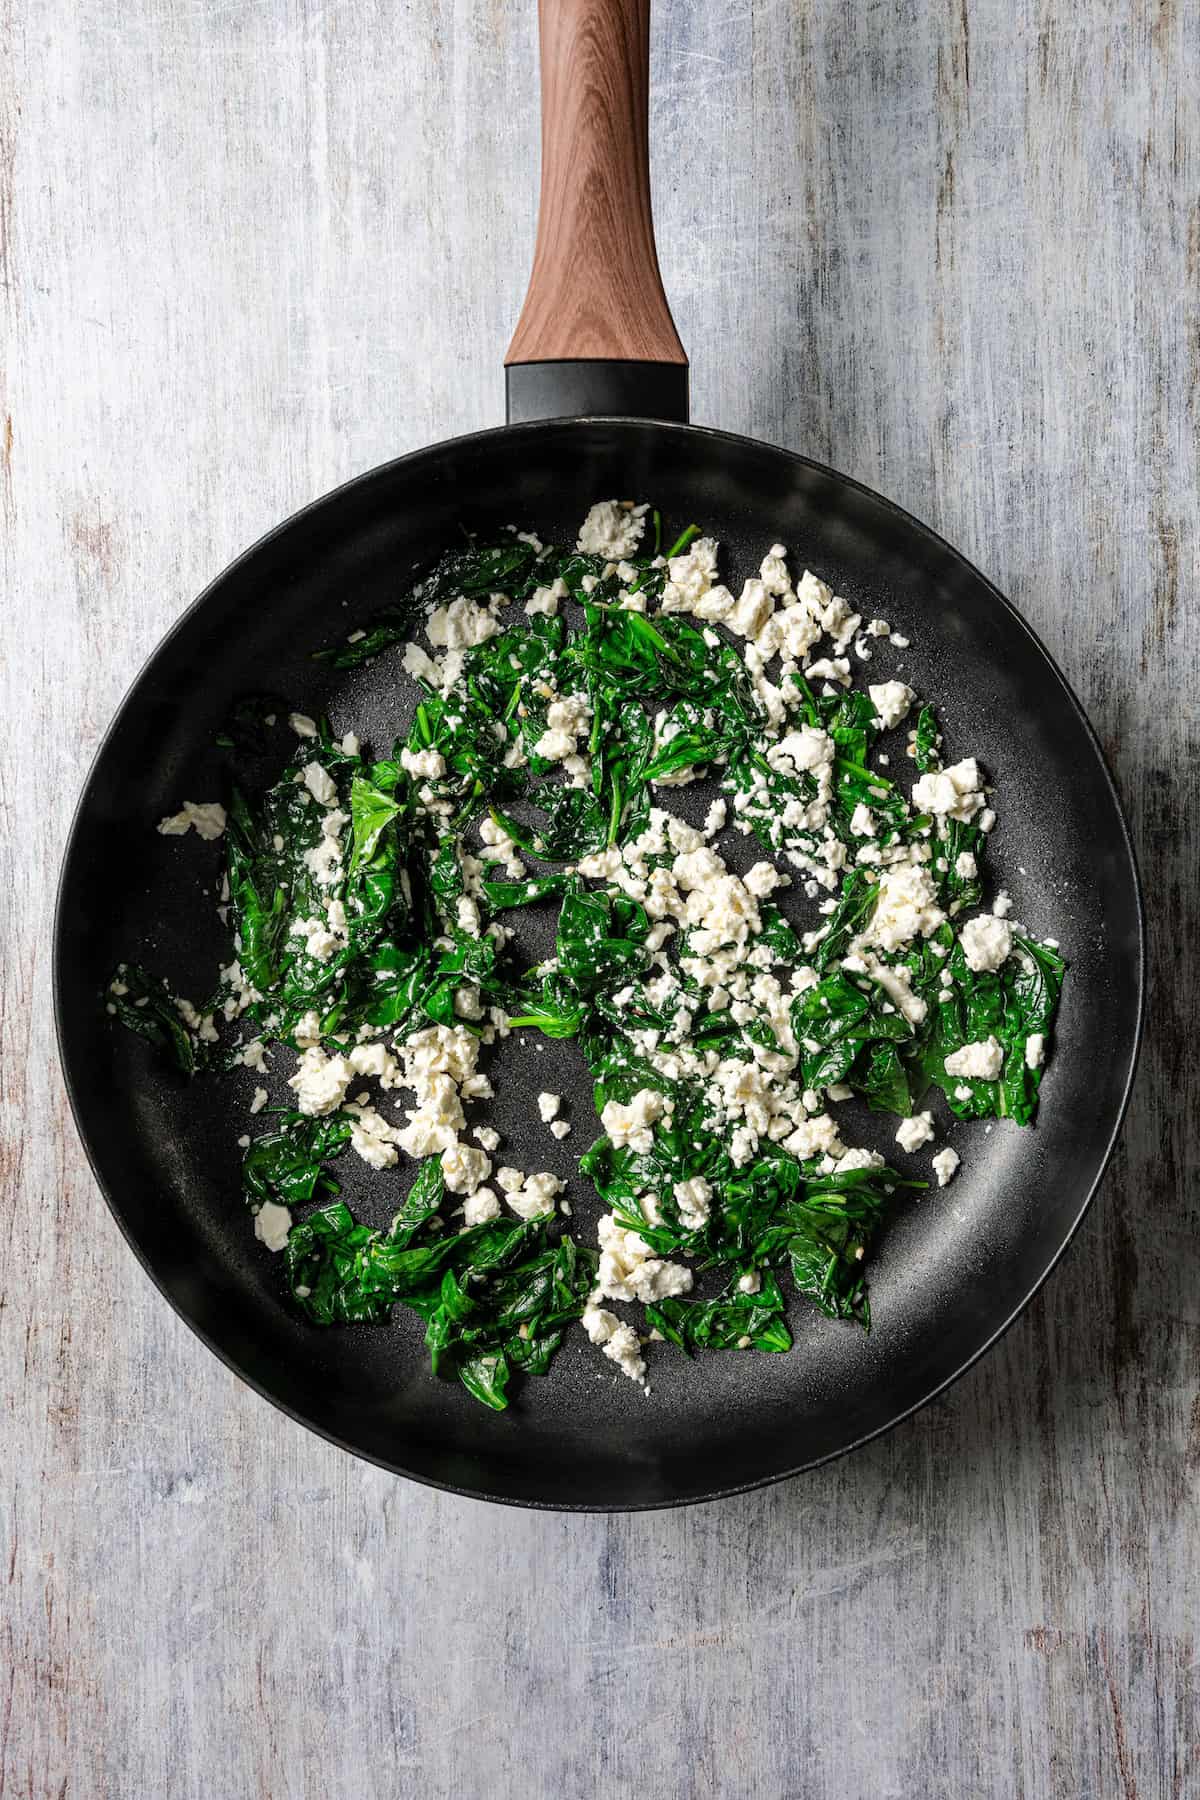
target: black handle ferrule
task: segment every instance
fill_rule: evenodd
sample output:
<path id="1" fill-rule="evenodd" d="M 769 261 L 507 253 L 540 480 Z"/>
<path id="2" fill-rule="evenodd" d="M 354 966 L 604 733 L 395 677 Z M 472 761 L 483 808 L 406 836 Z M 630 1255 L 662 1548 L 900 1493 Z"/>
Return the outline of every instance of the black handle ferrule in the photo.
<path id="1" fill-rule="evenodd" d="M 689 418 L 689 370 L 687 364 L 677 364 L 606 360 L 566 360 L 506 365 L 507 422 L 512 423 L 578 416 L 619 416 L 687 423 Z"/>

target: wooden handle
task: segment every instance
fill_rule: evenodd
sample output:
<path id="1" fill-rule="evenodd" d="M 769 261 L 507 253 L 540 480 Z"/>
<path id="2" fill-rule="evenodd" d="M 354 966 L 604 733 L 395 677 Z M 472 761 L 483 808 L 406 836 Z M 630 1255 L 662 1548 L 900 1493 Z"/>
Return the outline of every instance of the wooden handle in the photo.
<path id="1" fill-rule="evenodd" d="M 525 303 L 505 360 L 507 365 L 556 360 L 618 360 L 687 365 L 662 286 L 655 247 L 649 183 L 648 122 L 649 0 L 539 0 L 542 120 L 542 151 L 539 219 L 533 265 Z"/>

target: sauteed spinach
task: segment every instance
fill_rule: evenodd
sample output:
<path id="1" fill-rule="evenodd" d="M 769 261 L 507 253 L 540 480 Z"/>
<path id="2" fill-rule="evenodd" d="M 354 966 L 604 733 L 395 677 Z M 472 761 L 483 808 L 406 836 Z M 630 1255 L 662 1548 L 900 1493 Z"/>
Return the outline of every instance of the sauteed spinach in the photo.
<path id="1" fill-rule="evenodd" d="M 280 703 L 247 700 L 221 740 L 235 764 L 225 805 L 185 805 L 159 831 L 225 838 L 222 908 L 233 946 L 210 1000 L 192 1004 L 140 965 L 121 964 L 105 993 L 109 1011 L 191 1075 L 247 1069 L 288 1090 L 244 1143 L 243 1188 L 260 1242 L 279 1252 L 293 1301 L 315 1325 L 386 1321 L 398 1303 L 421 1316 L 434 1369 L 454 1373 L 477 1400 L 503 1409 L 514 1374 L 544 1374 L 573 1321 L 625 1372 L 644 1382 L 646 1344 L 660 1338 L 685 1350 L 791 1348 L 786 1284 L 830 1319 L 870 1324 L 866 1253 L 897 1192 L 927 1184 L 844 1142 L 832 1109 L 851 1099 L 901 1119 L 900 1144 L 932 1142 L 936 1127 L 920 1107 L 938 1089 L 954 1117 L 1032 1123 L 1065 967 L 1055 945 L 1009 923 L 1007 895 L 981 912 L 992 807 L 975 759 L 947 764 L 936 710 L 896 678 L 854 688 L 851 657 L 865 670 L 892 635 L 772 547 L 737 599 L 718 577 L 717 546 L 691 526 L 663 553 L 662 521 L 643 507 L 603 501 L 565 550 L 523 533 L 450 551 L 399 604 L 319 655 L 338 670 L 390 655 L 417 696 L 408 731 L 374 757 L 324 719 L 290 715 L 296 748 L 276 781 L 256 794 L 238 782 L 237 757 L 271 741 Z M 578 1159 L 578 1193 L 603 1202 L 596 1249 L 575 1241 L 563 1179 L 505 1164 L 487 1111 L 497 1047 L 514 1033 L 570 1042 L 590 1074 L 600 1131 Z M 334 1168 L 348 1151 L 395 1176 L 399 1208 L 385 1227 L 362 1223 L 342 1198 Z M 719 794 L 698 824 L 663 803 L 702 776 Z M 531 961 L 521 920 L 554 917 L 553 954 Z M 553 1093 L 541 1113 L 560 1141 L 587 1121 L 562 1119 Z M 942 1185 L 954 1157 L 934 1161 Z"/>

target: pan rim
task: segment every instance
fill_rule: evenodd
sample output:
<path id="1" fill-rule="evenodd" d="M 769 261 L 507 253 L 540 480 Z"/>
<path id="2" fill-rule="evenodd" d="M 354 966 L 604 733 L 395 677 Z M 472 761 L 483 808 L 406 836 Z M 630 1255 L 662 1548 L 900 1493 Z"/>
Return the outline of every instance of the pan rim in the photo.
<path id="1" fill-rule="evenodd" d="M 212 579 L 156 642 L 127 688 L 98 742 L 73 809 L 64 842 L 51 923 L 52 1001 L 58 1058 L 73 1121 L 93 1177 L 118 1228 L 146 1275 L 189 1330 L 239 1379 L 288 1418 L 345 1453 L 405 1479 L 467 1499 L 537 1511 L 592 1515 L 657 1511 L 724 1500 L 790 1480 L 850 1455 L 913 1417 L 958 1382 L 1005 1336 L 1061 1263 L 1093 1203 L 1107 1171 L 1126 1118 L 1138 1070 L 1145 1028 L 1147 967 L 1147 930 L 1143 887 L 1133 840 L 1117 786 L 1095 729 L 1072 686 L 1038 633 L 1015 605 L 949 541 L 897 503 L 850 476 L 785 447 L 714 427 L 603 414 L 509 424 L 442 439 L 376 465 L 312 500 L 264 532 Z M 232 576 L 298 525 L 355 491 L 442 451 L 467 449 L 496 439 L 534 436 L 549 426 L 646 428 L 766 453 L 834 481 L 868 499 L 945 553 L 997 603 L 1052 674 L 1092 749 L 1116 817 L 1132 883 L 1136 929 L 1136 993 L 1134 1025 L 1120 1100 L 1098 1164 L 1063 1239 L 1025 1294 L 984 1342 L 917 1400 L 845 1445 L 774 1471 L 714 1488 L 667 1497 L 599 1502 L 541 1500 L 435 1478 L 355 1446 L 277 1396 L 194 1318 L 186 1303 L 169 1290 L 123 1216 L 85 1126 L 81 1088 L 68 1047 L 64 1000 L 65 892 L 90 794 L 100 765 L 157 660 Z"/>

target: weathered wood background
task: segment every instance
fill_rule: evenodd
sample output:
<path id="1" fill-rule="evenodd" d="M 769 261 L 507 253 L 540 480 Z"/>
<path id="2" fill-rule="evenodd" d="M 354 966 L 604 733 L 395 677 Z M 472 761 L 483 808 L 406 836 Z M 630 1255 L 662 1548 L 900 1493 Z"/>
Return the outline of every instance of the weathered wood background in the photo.
<path id="1" fill-rule="evenodd" d="M 1082 693 L 1111 756 L 1136 829 L 1154 918 L 1152 1016 L 1137 1100 L 1104 1193 L 1068 1262 L 1000 1349 L 939 1405 L 855 1459 L 779 1490 L 681 1515 L 602 1519 L 513 1515 L 400 1484 L 309 1437 L 237 1384 L 175 1319 L 138 1270 L 95 1192 L 67 1115 L 51 1037 L 48 936 L 55 871 L 72 803 L 100 731 L 142 656 L 205 580 L 269 524 L 338 481 L 400 450 L 500 418 L 500 361 L 531 255 L 537 140 L 533 0 L 502 0 L 4 0 L 0 164 L 6 357 L 0 375 L 4 597 L 4 1194 L 0 1244 L 0 1796 L 17 1797 L 510 1795 L 1179 1797 L 1200 1792 L 1200 1261 L 1197 1249 L 1197 407 L 1200 390 L 1200 19 L 1180 0 L 660 0 L 654 31 L 654 153 L 663 270 L 694 369 L 695 417 L 801 448 L 891 493 L 958 543 L 1024 607 Z"/>

